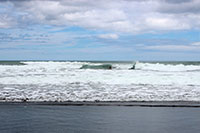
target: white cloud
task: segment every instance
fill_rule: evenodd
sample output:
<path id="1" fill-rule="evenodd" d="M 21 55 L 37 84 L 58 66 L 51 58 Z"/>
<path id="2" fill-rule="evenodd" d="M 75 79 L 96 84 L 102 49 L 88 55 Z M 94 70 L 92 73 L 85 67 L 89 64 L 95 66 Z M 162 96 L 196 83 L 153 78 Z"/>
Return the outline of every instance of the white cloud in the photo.
<path id="1" fill-rule="evenodd" d="M 158 29 L 163 30 L 174 30 L 189 29 L 189 25 L 186 24 L 182 22 L 178 22 L 180 21 L 173 18 L 167 17 L 169 18 L 165 17 L 155 18 L 151 17 L 153 18 L 148 18 L 146 19 L 146 23 L 150 29 L 151 26 L 151 28 L 156 30 L 156 29 L 160 30 Z"/>
<path id="2" fill-rule="evenodd" d="M 185 1 L 175 0 L 174 1 L 168 0 L 163 1 L 163 0 L 123 0 L 97 0 L 99 1 L 91 0 L 47 0 L 15 1 L 10 1 L 10 3 L 13 4 L 12 9 L 10 12 L 21 13 L 20 18 L 16 15 L 17 16 L 15 21 L 19 21 L 19 25 L 23 25 L 23 21 L 29 21 L 30 23 L 35 22 L 35 23 L 51 25 L 66 26 L 77 26 L 89 29 L 119 32 L 139 33 L 157 31 L 183 30 L 188 29 L 200 29 L 200 9 L 198 0 L 189 1 Z M 0 21 L 0 26 L 5 28 L 7 23 Z"/>
<path id="3" fill-rule="evenodd" d="M 200 42 L 195 42 L 190 45 L 196 46 L 200 46 Z"/>
<path id="4" fill-rule="evenodd" d="M 99 37 L 97 38 L 108 39 L 118 39 L 118 35 L 116 34 L 101 34 L 97 36 Z"/>

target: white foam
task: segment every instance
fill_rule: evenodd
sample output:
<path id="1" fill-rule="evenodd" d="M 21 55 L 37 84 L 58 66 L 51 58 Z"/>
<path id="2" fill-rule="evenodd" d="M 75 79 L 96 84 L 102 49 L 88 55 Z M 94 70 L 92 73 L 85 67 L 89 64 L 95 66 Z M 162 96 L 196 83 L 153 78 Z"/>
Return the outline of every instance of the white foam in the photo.
<path id="1" fill-rule="evenodd" d="M 94 64 L 87 62 L 23 62 L 28 65 L 14 66 L 0 66 L 0 99 L 13 100 L 19 100 L 25 98 L 34 101 L 56 101 L 54 100 L 65 101 L 69 100 L 76 101 L 81 101 L 85 100 L 90 101 L 96 100 L 105 101 L 126 101 L 135 100 L 139 101 L 146 100 L 156 100 L 160 101 L 165 100 L 190 100 L 188 101 L 195 100 L 200 101 L 200 71 L 187 71 L 190 70 L 194 70 L 199 69 L 199 66 L 192 65 L 188 66 L 180 65 L 165 65 L 161 64 L 139 63 L 135 66 L 137 70 L 128 70 L 128 68 L 132 67 L 132 64 L 112 64 L 117 68 L 112 70 L 90 70 L 78 69 L 84 64 Z"/>
<path id="2" fill-rule="evenodd" d="M 172 72 L 178 72 L 193 71 L 200 71 L 200 65 L 186 65 L 180 64 L 176 65 L 166 64 L 155 63 L 157 64 L 149 63 L 139 63 L 139 61 L 136 65 L 136 69 L 145 70 L 161 71 Z"/>

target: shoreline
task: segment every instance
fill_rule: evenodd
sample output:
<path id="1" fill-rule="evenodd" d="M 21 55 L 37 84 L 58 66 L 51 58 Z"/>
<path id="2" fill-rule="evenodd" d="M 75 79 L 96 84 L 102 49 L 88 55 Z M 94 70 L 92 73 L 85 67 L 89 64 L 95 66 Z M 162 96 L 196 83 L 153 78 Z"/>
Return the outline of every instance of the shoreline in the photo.
<path id="1" fill-rule="evenodd" d="M 25 106 L 32 105 L 43 105 L 60 106 L 129 106 L 146 107 L 187 107 L 200 108 L 200 101 L 66 101 L 62 102 L 42 101 L 25 101 L 27 102 L 6 101 L 4 102 L 0 101 L 0 106 L 3 105 L 21 105 Z"/>

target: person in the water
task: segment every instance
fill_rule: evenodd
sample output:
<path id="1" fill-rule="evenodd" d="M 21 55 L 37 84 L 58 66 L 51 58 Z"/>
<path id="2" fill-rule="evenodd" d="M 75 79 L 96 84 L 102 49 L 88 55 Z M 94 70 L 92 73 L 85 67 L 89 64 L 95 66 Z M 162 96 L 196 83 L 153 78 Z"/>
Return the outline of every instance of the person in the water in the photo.
<path id="1" fill-rule="evenodd" d="M 130 70 L 134 70 L 136 65 L 136 63 L 134 63 L 132 67 L 131 66 Z"/>

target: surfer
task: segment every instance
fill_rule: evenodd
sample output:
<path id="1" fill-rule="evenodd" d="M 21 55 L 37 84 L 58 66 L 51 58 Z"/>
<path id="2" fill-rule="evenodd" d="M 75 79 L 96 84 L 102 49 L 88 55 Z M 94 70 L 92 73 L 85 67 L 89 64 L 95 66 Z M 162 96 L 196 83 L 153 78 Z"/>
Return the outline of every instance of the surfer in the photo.
<path id="1" fill-rule="evenodd" d="M 135 61 L 133 65 L 130 69 L 130 70 L 134 70 L 136 65 L 136 63 Z"/>

